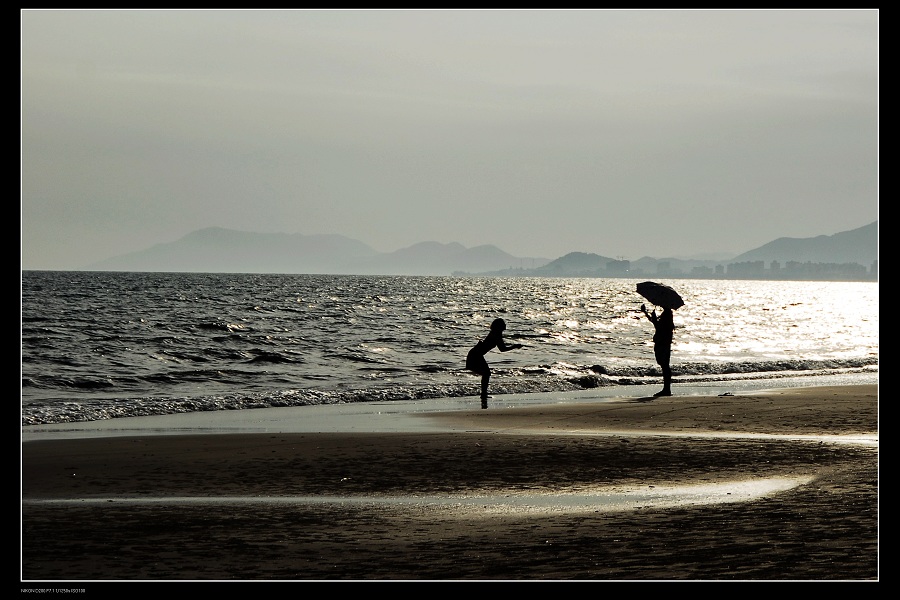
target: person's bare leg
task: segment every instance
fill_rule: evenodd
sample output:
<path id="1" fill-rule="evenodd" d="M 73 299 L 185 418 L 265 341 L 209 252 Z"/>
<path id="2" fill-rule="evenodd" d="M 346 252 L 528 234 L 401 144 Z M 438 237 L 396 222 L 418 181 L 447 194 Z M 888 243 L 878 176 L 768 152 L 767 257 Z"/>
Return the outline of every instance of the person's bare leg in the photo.
<path id="1" fill-rule="evenodd" d="M 661 365 L 662 370 L 663 374 L 664 386 L 662 390 L 653 396 L 672 396 L 671 387 L 671 381 L 672 377 L 670 365 Z"/>
<path id="2" fill-rule="evenodd" d="M 667 396 L 671 396 L 671 382 L 672 376 L 670 364 L 670 348 L 663 346 L 655 346 L 654 351 L 657 362 L 661 368 L 663 374 L 664 386 L 662 390 L 653 395 L 654 397 Z"/>

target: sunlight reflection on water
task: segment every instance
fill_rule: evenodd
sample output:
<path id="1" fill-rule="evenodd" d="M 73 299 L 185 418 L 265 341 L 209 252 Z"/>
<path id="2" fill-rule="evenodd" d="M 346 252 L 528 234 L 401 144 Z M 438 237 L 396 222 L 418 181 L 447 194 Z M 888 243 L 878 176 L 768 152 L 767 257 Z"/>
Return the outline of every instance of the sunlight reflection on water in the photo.
<path id="1" fill-rule="evenodd" d="M 694 485 L 648 485 L 635 488 L 601 487 L 584 489 L 577 493 L 512 493 L 500 492 L 489 495 L 446 496 L 424 495 L 383 496 L 270 496 L 130 497 L 51 499 L 25 499 L 26 504 L 82 504 L 172 505 L 195 504 L 229 505 L 234 504 L 299 504 L 406 505 L 450 510 L 459 509 L 471 514 L 471 507 L 478 507 L 478 515 L 491 515 L 534 512 L 590 512 L 623 511 L 645 508 L 659 508 L 749 501 L 795 488 L 812 480 L 812 476 L 797 476 L 733 481 Z"/>
<path id="2" fill-rule="evenodd" d="M 491 321 L 500 314 L 508 321 L 507 341 L 524 344 L 521 352 L 491 354 L 492 390 L 498 395 L 654 384 L 662 377 L 653 353 L 653 327 L 639 310 L 643 300 L 635 291 L 637 280 L 580 278 L 378 277 L 76 272 L 26 272 L 22 284 L 21 425 L 82 422 L 150 415 L 389 400 L 464 397 L 477 393 L 478 380 L 465 368 L 465 353 L 484 336 Z M 679 279 L 671 282 L 687 303 L 675 313 L 676 329 L 672 357 L 677 386 L 712 380 L 731 387 L 733 379 L 878 371 L 878 284 L 873 282 L 753 281 Z"/>

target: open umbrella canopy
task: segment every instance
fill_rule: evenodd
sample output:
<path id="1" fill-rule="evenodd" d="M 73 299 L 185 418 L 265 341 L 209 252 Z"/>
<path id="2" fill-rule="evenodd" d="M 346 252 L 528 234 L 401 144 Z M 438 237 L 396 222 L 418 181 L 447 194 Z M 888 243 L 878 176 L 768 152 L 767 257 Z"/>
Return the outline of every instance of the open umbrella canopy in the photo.
<path id="1" fill-rule="evenodd" d="M 648 281 L 637 284 L 637 292 L 650 302 L 660 307 L 675 310 L 684 305 L 684 302 L 678 293 L 671 287 L 655 282 Z"/>

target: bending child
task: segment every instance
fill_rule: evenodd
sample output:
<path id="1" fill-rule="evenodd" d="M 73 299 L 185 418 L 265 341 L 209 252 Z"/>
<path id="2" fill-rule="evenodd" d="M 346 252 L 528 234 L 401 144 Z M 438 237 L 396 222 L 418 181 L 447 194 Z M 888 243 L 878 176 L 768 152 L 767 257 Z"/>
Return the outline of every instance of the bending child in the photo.
<path id="1" fill-rule="evenodd" d="M 491 371 L 484 357 L 486 353 L 496 347 L 502 352 L 522 348 L 523 344 L 515 344 L 507 345 L 504 341 L 502 335 L 506 327 L 505 320 L 498 318 L 491 323 L 489 334 L 475 345 L 469 352 L 466 359 L 466 368 L 476 374 L 481 375 L 481 409 L 487 409 L 488 389 Z"/>

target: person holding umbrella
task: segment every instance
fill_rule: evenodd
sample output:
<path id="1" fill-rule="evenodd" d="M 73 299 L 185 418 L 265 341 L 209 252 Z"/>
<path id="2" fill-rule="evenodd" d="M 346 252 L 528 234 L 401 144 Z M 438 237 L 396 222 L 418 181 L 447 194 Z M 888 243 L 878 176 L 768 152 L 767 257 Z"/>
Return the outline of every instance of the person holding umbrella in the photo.
<path id="1" fill-rule="evenodd" d="M 487 409 L 488 396 L 487 392 L 491 371 L 484 357 L 487 352 L 496 347 L 502 352 L 523 348 L 523 344 L 515 344 L 507 345 L 504 341 L 502 335 L 507 326 L 503 318 L 497 318 L 491 323 L 490 331 L 486 337 L 475 345 L 468 353 L 466 360 L 466 368 L 476 374 L 481 375 L 481 409 Z"/>
<path id="2" fill-rule="evenodd" d="M 655 308 L 652 313 L 648 313 L 645 305 L 641 304 L 641 309 L 645 316 L 654 324 L 655 334 L 653 338 L 655 357 L 663 372 L 664 388 L 653 396 L 672 396 L 671 387 L 672 376 L 670 367 L 671 347 L 674 333 L 673 310 L 677 309 L 684 305 L 684 301 L 672 287 L 655 282 L 647 281 L 637 284 L 637 292 L 646 299 L 663 309 L 661 314 L 657 316 Z"/>
<path id="3" fill-rule="evenodd" d="M 664 383 L 663 389 L 653 395 L 654 397 L 667 396 L 672 396 L 671 387 L 672 374 L 670 365 L 671 347 L 673 341 L 674 329 L 673 313 L 671 308 L 664 307 L 660 315 L 656 315 L 656 309 L 648 313 L 646 306 L 642 304 L 641 309 L 644 314 L 653 324 L 655 328 L 655 333 L 653 338 L 655 358 L 662 370 Z"/>

